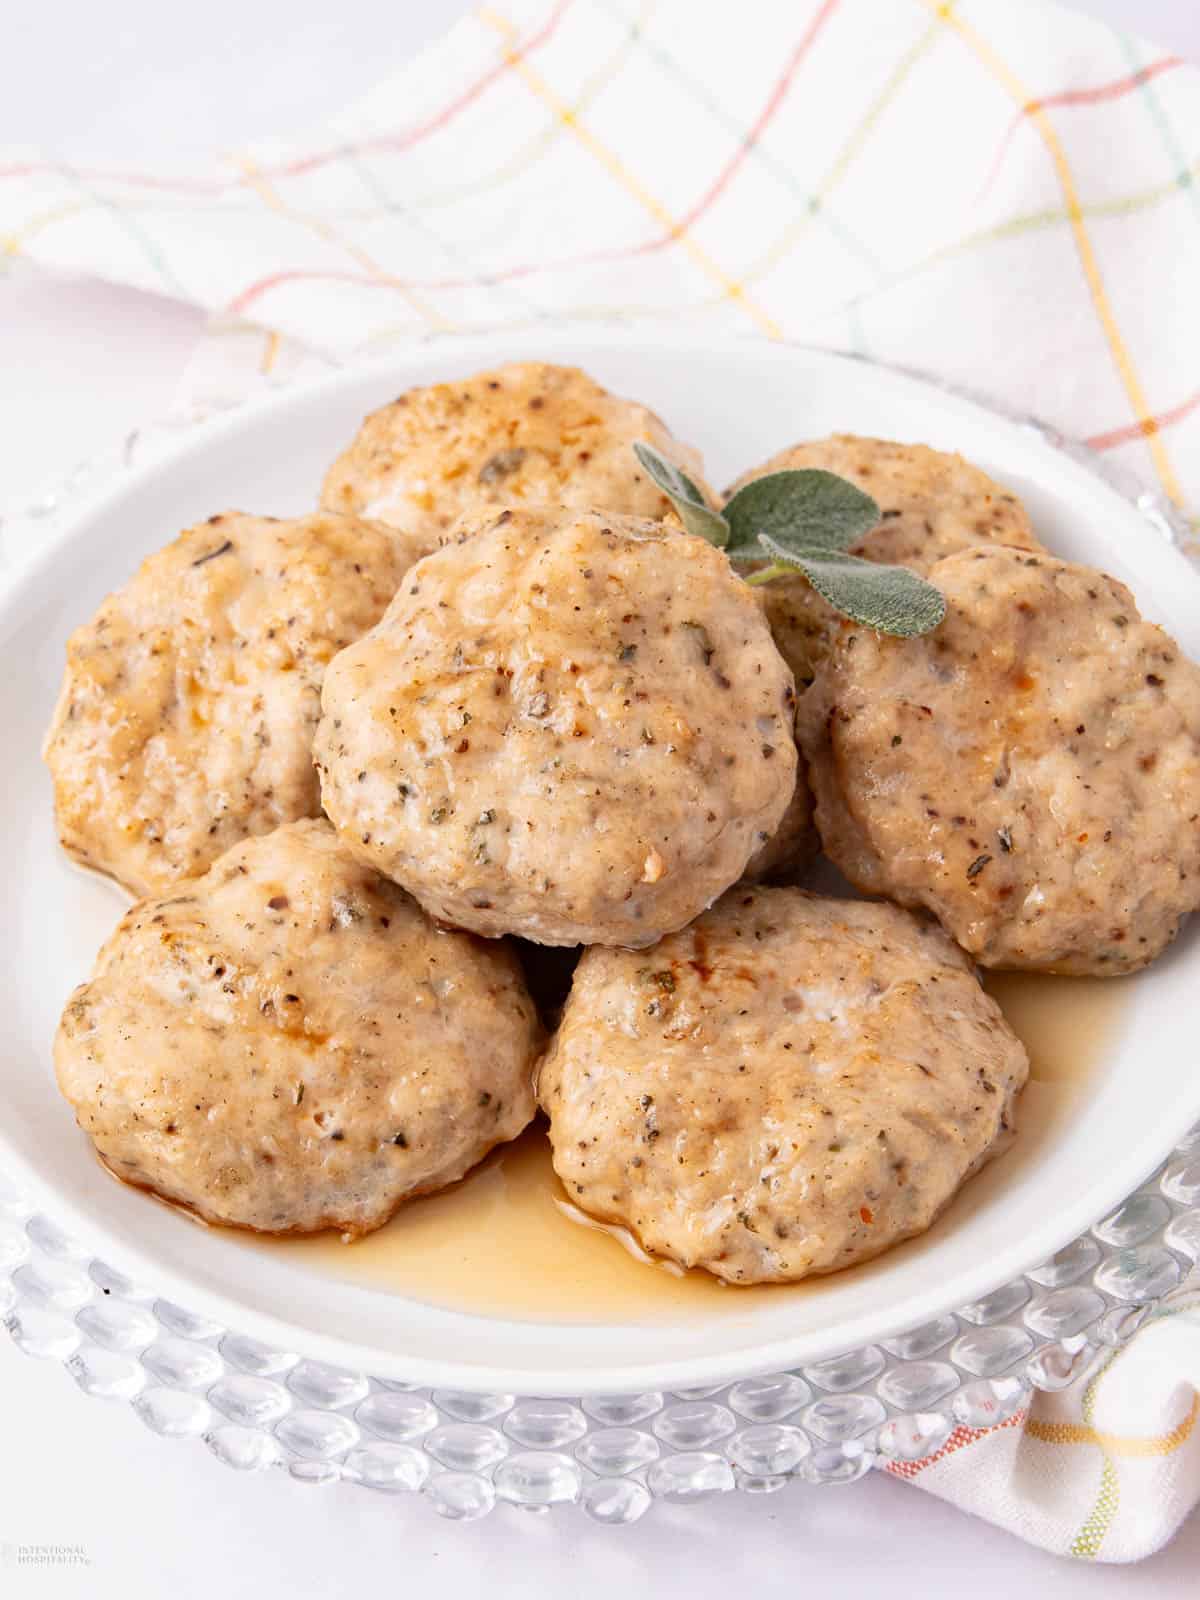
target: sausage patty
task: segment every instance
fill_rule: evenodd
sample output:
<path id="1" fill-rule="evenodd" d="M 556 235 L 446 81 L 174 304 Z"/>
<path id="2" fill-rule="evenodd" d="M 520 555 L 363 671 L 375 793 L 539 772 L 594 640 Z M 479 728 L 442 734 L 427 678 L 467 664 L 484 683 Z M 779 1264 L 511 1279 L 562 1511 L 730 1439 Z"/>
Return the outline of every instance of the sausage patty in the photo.
<path id="1" fill-rule="evenodd" d="M 332 1227 L 357 1235 L 383 1224 L 403 1200 L 456 1181 L 494 1145 L 518 1134 L 533 1116 L 532 1067 L 541 1032 L 512 947 L 436 930 L 409 896 L 351 858 L 324 821 L 296 822 L 231 849 L 205 875 L 131 908 L 101 951 L 94 975 L 68 1001 L 54 1047 L 59 1086 L 103 1160 L 120 1177 L 187 1206 L 208 1220 L 268 1232 L 308 1232 Z"/>
<path id="2" fill-rule="evenodd" d="M 933 634 L 905 641 L 847 627 L 802 702 L 799 722 L 817 799 L 817 819 L 826 852 L 859 888 L 932 911 L 961 945 L 986 966 L 1112 976 L 1137 970 L 1161 952 L 1200 899 L 1200 672 L 1161 629 L 1142 620 L 1126 587 L 1096 570 L 1012 549 L 976 547 L 937 563 L 929 578 L 947 597 L 947 618 Z"/>
<path id="3" fill-rule="evenodd" d="M 331 657 L 378 620 L 415 552 L 410 540 L 391 528 L 325 513 L 289 521 L 230 512 L 188 529 L 154 555 L 68 640 L 66 677 L 43 753 L 53 776 L 61 844 L 80 862 L 115 878 L 137 894 L 156 892 L 205 869 L 232 843 L 319 810 L 319 788 L 310 757 L 323 673 Z"/>
<path id="4" fill-rule="evenodd" d="M 409 889 L 433 916 L 487 935 L 514 933 L 543 944 L 645 944 L 692 919 L 740 876 L 753 852 L 775 831 L 795 792 L 794 689 L 751 594 L 720 551 L 696 537 L 641 519 L 559 509 L 501 513 L 415 565 L 380 624 L 335 660 L 326 675 L 316 749 L 325 808 L 351 850 Z"/>
<path id="5" fill-rule="evenodd" d="M 823 469 L 845 478 L 876 500 L 882 513 L 879 524 L 850 548 L 855 555 L 884 564 L 901 565 L 924 576 L 939 560 L 964 548 L 992 542 L 1033 550 L 1041 549 L 1020 500 L 963 457 L 919 445 L 841 434 L 789 447 L 743 475 L 728 492 L 729 497 L 753 479 L 784 470 Z M 810 682 L 817 663 L 844 621 L 826 605 L 799 573 L 778 578 L 757 590 L 779 649 L 793 669 L 798 688 Z"/>
<path id="6" fill-rule="evenodd" d="M 689 928 L 640 953 L 593 949 L 584 954 L 558 1031 L 539 1072 L 539 1100 L 549 1116 L 555 1166 L 571 1198 L 593 1216 L 629 1227 L 647 1251 L 739 1284 L 794 1280 L 858 1263 L 925 1229 L 971 1173 L 1008 1143 L 1014 1098 L 1029 1072 L 1026 1053 L 962 954 L 938 928 L 892 906 L 824 899 L 796 890 L 737 887 Z"/>
<path id="7" fill-rule="evenodd" d="M 397 523 L 424 540 L 426 551 L 437 547 L 461 515 L 483 516 L 490 508 L 563 505 L 581 509 L 599 508 L 657 519 L 667 515 L 672 507 L 642 469 L 633 452 L 634 441 L 649 444 L 703 485 L 700 453 L 674 439 L 663 423 L 645 407 L 612 395 L 579 369 L 536 362 L 512 363 L 460 381 L 410 390 L 366 419 L 353 442 L 328 471 L 321 499 L 328 508 Z"/>

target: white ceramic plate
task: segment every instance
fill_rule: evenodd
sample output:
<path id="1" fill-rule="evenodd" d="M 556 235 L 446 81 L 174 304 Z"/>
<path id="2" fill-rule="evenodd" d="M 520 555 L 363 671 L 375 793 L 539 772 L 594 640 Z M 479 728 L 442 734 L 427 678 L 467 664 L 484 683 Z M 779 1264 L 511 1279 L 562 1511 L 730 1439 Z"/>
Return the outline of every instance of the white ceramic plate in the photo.
<path id="1" fill-rule="evenodd" d="M 1120 983 L 1127 998 L 1071 1117 L 1025 1117 L 1019 1146 L 974 1181 L 933 1231 L 872 1264 L 740 1312 L 655 1324 L 555 1325 L 477 1317 L 338 1282 L 273 1255 L 242 1248 L 111 1181 L 96 1164 L 54 1087 L 49 1047 L 59 1010 L 121 911 L 115 891 L 70 869 L 56 848 L 49 781 L 37 753 L 59 684 L 66 635 L 149 553 L 189 523 L 229 506 L 286 516 L 312 507 L 325 468 L 368 412 L 408 385 L 448 379 L 507 359 L 535 357 L 580 363 L 613 389 L 649 403 L 682 437 L 703 447 L 714 484 L 794 440 L 840 429 L 959 449 L 1023 496 L 1040 535 L 1055 553 L 1102 567 L 1132 585 L 1145 614 L 1164 624 L 1193 656 L 1200 656 L 1200 578 L 1125 499 L 1038 433 L 913 379 L 848 359 L 766 343 L 701 344 L 559 332 L 430 343 L 400 363 L 358 370 L 267 400 L 189 433 L 176 450 L 93 500 L 0 601 L 0 720 L 7 748 L 8 932 L 0 958 L 7 1003 L 0 1021 L 0 1162 L 50 1215 L 103 1259 L 181 1304 L 243 1334 L 380 1377 L 457 1388 L 568 1395 L 698 1386 L 812 1362 L 917 1326 L 1020 1275 L 1123 1201 L 1200 1115 L 1191 1013 L 1200 973 L 1200 943 L 1193 928 L 1151 971 Z"/>

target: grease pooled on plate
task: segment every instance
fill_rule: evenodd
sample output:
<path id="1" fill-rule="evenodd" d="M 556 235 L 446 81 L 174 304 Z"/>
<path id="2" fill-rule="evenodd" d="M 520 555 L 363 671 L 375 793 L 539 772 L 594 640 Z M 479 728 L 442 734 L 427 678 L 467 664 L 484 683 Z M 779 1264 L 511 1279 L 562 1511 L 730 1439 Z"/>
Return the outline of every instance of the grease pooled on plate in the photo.
<path id="1" fill-rule="evenodd" d="M 514 1142 L 499 1148 L 454 1189 L 406 1204 L 387 1226 L 348 1245 L 333 1233 L 298 1239 L 242 1238 L 248 1248 L 270 1251 L 288 1264 L 376 1290 L 478 1315 L 557 1323 L 646 1323 L 748 1313 L 766 1301 L 819 1294 L 832 1279 L 814 1278 L 793 1286 L 726 1287 L 702 1271 L 685 1271 L 647 1258 L 625 1231 L 593 1223 L 570 1205 L 553 1170 L 544 1126 L 540 1120 Z M 968 1183 L 928 1234 L 898 1249 L 924 1248 L 1009 1177 L 1017 1165 L 1038 1156 L 1088 1091 L 1089 1081 L 1118 1039 L 1127 981 L 992 973 L 984 981 L 1031 1054 L 1031 1077 L 1018 1103 L 1020 1137 L 1015 1146 Z M 871 1272 L 874 1262 L 851 1271 Z"/>

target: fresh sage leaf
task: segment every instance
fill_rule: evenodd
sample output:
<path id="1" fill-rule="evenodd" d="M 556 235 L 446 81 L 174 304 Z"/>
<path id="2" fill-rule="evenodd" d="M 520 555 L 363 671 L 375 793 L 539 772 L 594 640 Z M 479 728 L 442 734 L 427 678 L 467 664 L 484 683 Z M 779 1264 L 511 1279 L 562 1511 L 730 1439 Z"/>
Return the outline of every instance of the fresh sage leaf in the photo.
<path id="1" fill-rule="evenodd" d="M 944 597 L 935 587 L 905 568 L 873 563 L 851 555 L 818 546 L 803 548 L 790 547 L 764 533 L 759 544 L 780 564 L 798 568 L 827 603 L 842 614 L 881 633 L 908 638 L 933 631 L 943 619 L 946 610 Z"/>
<path id="2" fill-rule="evenodd" d="M 641 442 L 634 442 L 633 449 L 639 461 L 659 487 L 673 499 L 681 498 L 692 504 L 707 508 L 707 501 L 702 490 L 683 470 L 651 447 Z"/>
<path id="3" fill-rule="evenodd" d="M 734 494 L 722 510 L 730 529 L 727 553 L 734 563 L 761 559 L 759 536 L 764 534 L 789 547 L 819 548 L 842 552 L 878 524 L 881 512 L 873 499 L 847 480 L 830 472 L 817 469 L 783 470 L 753 480 Z"/>
<path id="4" fill-rule="evenodd" d="M 655 483 L 672 502 L 688 532 L 720 548 L 725 548 L 729 537 L 729 527 L 724 517 L 709 506 L 702 491 L 688 475 L 650 446 L 637 442 L 633 446 L 637 459 Z"/>
<path id="5" fill-rule="evenodd" d="M 746 576 L 749 584 L 764 584 L 792 569 L 800 570 L 820 596 L 838 612 L 879 632 L 907 638 L 932 631 L 945 617 L 945 600 L 938 590 L 909 570 L 865 561 L 848 553 L 848 547 L 878 524 L 881 512 L 873 499 L 847 480 L 820 469 L 785 470 L 753 480 L 731 497 L 722 514 L 710 508 L 701 489 L 687 474 L 648 445 L 638 442 L 632 446 L 643 469 L 674 505 L 687 531 L 725 550 L 732 562 L 742 564 L 761 562 L 764 549 L 773 559 L 771 566 Z"/>

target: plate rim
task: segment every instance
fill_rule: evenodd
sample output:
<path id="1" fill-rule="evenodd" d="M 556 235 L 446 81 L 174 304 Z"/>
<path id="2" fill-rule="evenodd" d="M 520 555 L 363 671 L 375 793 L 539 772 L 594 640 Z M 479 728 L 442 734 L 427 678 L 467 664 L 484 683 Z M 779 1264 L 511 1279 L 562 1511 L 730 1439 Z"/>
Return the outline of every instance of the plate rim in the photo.
<path id="1" fill-rule="evenodd" d="M 1169 1138 L 1156 1130 L 1135 1141 L 1121 1162 L 1110 1164 L 1084 1198 L 1068 1198 L 1032 1236 L 1028 1233 L 953 1276 L 950 1287 L 924 1292 L 920 1319 L 868 1309 L 838 1325 L 836 1336 L 827 1328 L 805 1329 L 736 1351 L 619 1365 L 590 1375 L 586 1395 L 688 1388 L 792 1369 L 898 1335 L 956 1310 L 1035 1267 L 1093 1227 L 1140 1187 L 1200 1118 L 1200 1079 L 1192 1098 L 1178 1097 Z M 216 1292 L 91 1219 L 81 1206 L 47 1182 L 14 1144 L 0 1118 L 0 1165 L 48 1218 L 62 1225 L 98 1259 L 137 1279 L 157 1296 L 262 1342 L 377 1377 L 441 1388 L 573 1397 L 581 1392 L 578 1368 L 540 1370 L 535 1389 L 521 1369 L 431 1360 L 322 1332 Z M 488 333 L 437 337 L 400 352 L 258 395 L 190 426 L 143 466 L 134 465 L 72 501 L 44 548 L 0 581 L 0 629 L 9 621 L 26 589 L 44 581 L 68 545 L 86 542 L 91 524 L 118 507 L 132 485 L 161 479 L 201 444 L 226 438 L 259 420 L 392 372 L 402 386 L 415 357 L 427 358 L 432 345 L 465 359 L 475 351 L 484 362 L 514 335 L 502 328 Z M 977 422 L 1007 430 L 1029 425 L 935 380 L 856 356 L 801 344 L 749 336 L 691 338 L 676 333 L 560 324 L 538 333 L 539 358 L 586 360 L 579 347 L 712 355 L 793 353 L 820 367 L 870 369 L 883 381 L 929 394 L 963 409 Z M 1157 562 L 1165 561 L 1173 583 L 1192 589 L 1200 610 L 1200 576 L 1177 548 L 1159 537 L 1150 542 Z M 1042 447 L 1055 453 L 1066 470 L 1087 474 L 1129 509 L 1129 501 L 1104 474 L 1055 446 L 1053 430 L 1040 429 Z M 478 1316 L 481 1331 L 498 1323 L 520 1327 L 516 1319 Z"/>

